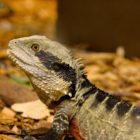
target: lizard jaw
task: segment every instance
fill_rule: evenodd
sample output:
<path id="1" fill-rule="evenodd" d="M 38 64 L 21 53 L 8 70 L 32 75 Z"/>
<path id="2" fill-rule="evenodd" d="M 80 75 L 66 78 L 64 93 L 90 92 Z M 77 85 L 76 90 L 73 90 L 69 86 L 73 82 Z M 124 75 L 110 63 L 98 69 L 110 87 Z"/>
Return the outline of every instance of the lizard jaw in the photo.
<path id="1" fill-rule="evenodd" d="M 8 56 L 12 61 L 18 65 L 21 65 L 19 64 L 20 60 L 22 64 L 23 63 L 27 65 L 30 65 L 18 57 L 9 49 L 7 51 Z"/>
<path id="2" fill-rule="evenodd" d="M 29 73 L 31 70 L 31 75 L 32 73 L 31 69 L 34 69 L 35 66 L 33 64 L 29 63 L 28 64 L 25 60 L 24 62 L 24 59 L 22 59 L 15 54 L 11 49 L 8 49 L 7 52 L 8 56 L 18 67 L 24 71 Z"/>

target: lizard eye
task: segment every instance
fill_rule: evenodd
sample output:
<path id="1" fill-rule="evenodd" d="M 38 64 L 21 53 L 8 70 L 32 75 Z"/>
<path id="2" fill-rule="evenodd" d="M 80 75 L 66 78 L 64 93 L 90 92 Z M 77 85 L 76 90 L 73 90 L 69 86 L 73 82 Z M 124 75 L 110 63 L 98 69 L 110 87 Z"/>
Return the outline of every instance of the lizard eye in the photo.
<path id="1" fill-rule="evenodd" d="M 33 45 L 32 43 L 31 49 L 36 52 L 39 51 L 40 47 L 39 44 L 35 43 Z"/>

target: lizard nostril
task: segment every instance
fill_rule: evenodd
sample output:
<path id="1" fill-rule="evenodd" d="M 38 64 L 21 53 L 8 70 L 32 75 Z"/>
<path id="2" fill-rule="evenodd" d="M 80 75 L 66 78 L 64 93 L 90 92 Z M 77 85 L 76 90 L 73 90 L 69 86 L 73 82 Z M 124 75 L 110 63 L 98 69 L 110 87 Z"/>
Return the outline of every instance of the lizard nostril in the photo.
<path id="1" fill-rule="evenodd" d="M 15 44 L 17 44 L 17 40 L 13 40 L 13 42 L 12 40 L 13 44 L 17 45 Z"/>
<path id="2" fill-rule="evenodd" d="M 8 47 L 16 46 L 18 43 L 19 42 L 15 40 L 11 40 L 8 45 L 10 46 Z"/>

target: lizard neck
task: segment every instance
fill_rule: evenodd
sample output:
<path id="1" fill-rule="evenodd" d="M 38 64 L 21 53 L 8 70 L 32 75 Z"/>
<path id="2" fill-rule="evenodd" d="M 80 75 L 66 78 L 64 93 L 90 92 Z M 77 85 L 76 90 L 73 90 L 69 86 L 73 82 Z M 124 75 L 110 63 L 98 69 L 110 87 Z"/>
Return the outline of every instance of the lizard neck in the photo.
<path id="1" fill-rule="evenodd" d="M 82 100 L 82 102 L 89 96 L 93 93 L 95 93 L 93 92 L 97 90 L 98 89 L 94 86 L 96 85 L 91 84 L 91 83 L 87 78 L 85 74 L 84 74 L 79 78 L 78 79 L 76 87 L 76 92 L 74 97 L 78 102 L 80 99 L 80 103 Z"/>

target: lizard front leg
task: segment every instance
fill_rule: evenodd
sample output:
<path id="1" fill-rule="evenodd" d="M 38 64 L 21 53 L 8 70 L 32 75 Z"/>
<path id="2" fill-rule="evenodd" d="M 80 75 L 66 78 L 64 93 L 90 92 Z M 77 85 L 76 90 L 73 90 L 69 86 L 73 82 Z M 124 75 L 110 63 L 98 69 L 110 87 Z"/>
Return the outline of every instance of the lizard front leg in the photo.
<path id="1" fill-rule="evenodd" d="M 69 129 L 69 120 L 68 115 L 65 110 L 66 109 L 62 108 L 56 112 L 54 116 L 54 119 L 52 127 L 48 132 L 47 135 L 42 139 L 45 140 L 61 140 L 67 133 L 68 135 Z"/>

